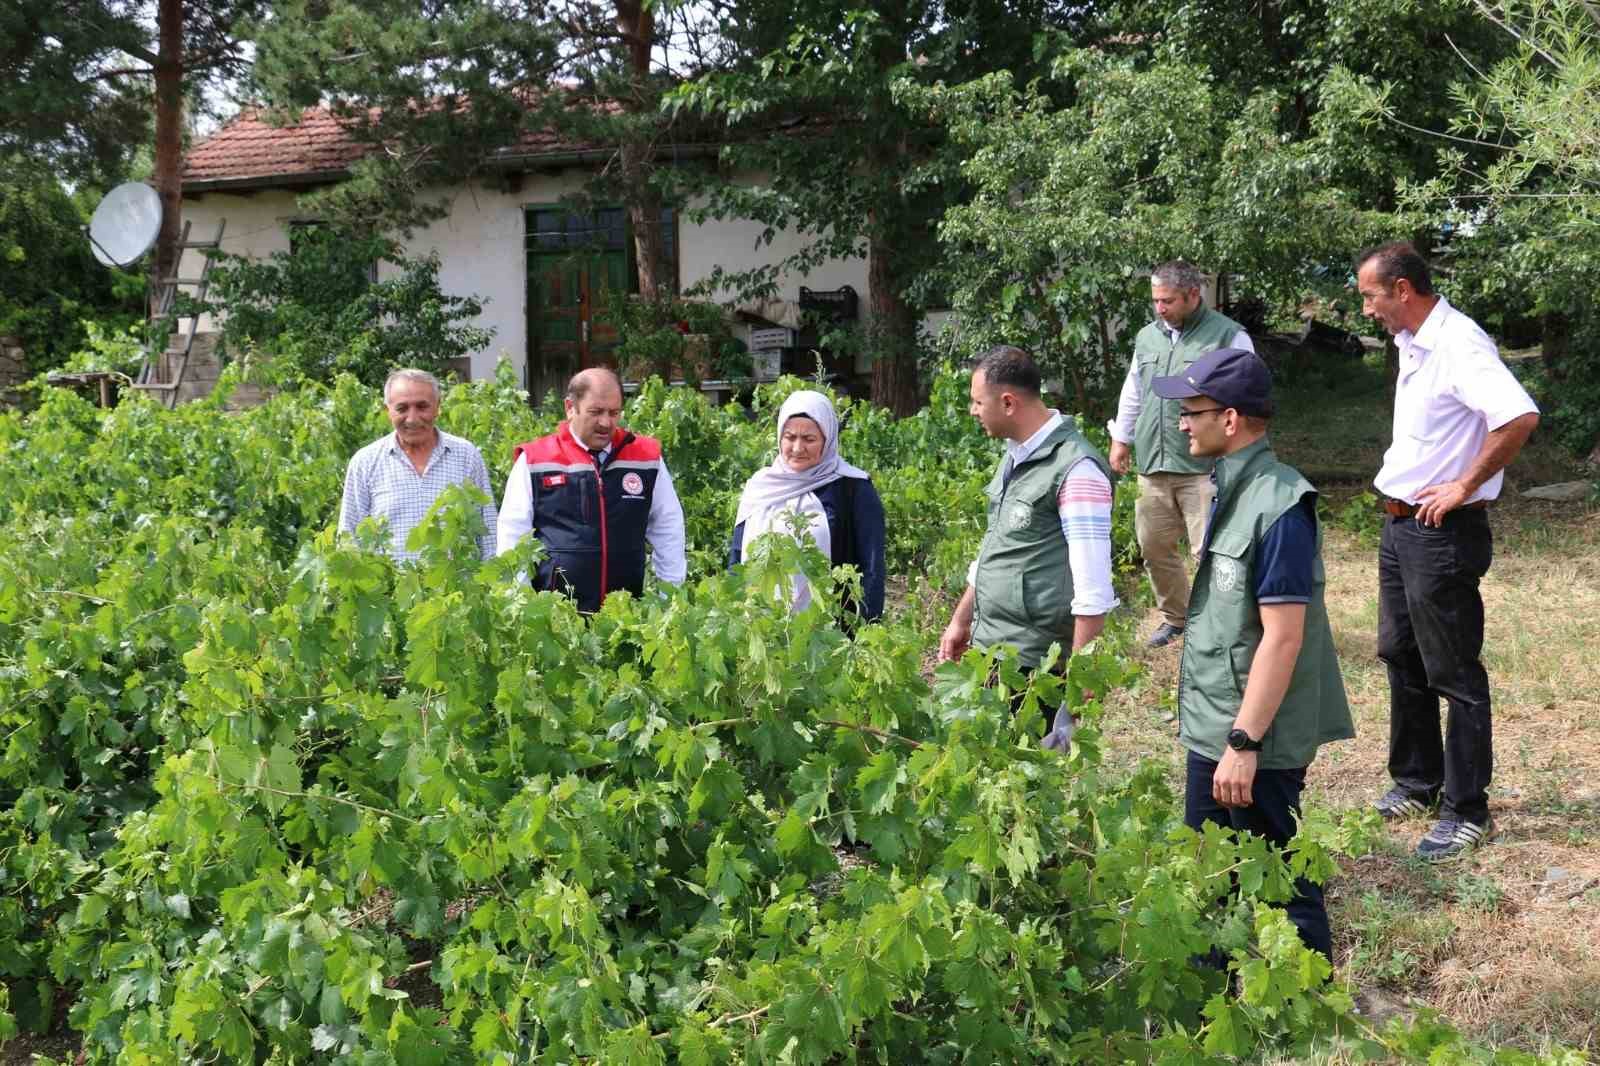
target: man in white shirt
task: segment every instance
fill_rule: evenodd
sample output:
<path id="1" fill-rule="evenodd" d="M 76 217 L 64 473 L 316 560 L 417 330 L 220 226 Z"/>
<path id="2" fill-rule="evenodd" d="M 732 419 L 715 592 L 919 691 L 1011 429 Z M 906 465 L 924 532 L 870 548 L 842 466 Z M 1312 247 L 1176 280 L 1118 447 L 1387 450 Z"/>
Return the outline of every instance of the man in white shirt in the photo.
<path id="1" fill-rule="evenodd" d="M 989 524 L 977 558 L 969 570 L 968 585 L 940 641 L 941 661 L 958 659 L 969 646 L 1012 645 L 1026 671 L 1037 668 L 1052 643 L 1060 643 L 1064 656 L 1083 647 L 1102 632 L 1105 616 L 1118 603 L 1111 577 L 1111 480 L 1105 461 L 1069 419 L 1042 403 L 1040 373 L 1026 351 L 1003 344 L 986 353 L 979 362 L 971 383 L 971 410 L 989 436 L 1007 440 L 1006 455 L 987 489 Z M 1046 746 L 1063 748 L 1071 734 L 1071 714 L 1053 714 Z"/>
<path id="2" fill-rule="evenodd" d="M 417 369 L 398 369 L 389 375 L 384 387 L 385 410 L 395 431 L 359 450 L 348 463 L 338 528 L 350 534 L 368 517 L 385 518 L 388 524 L 388 553 L 398 562 L 417 558 L 417 553 L 406 550 L 407 540 L 443 490 L 450 485 L 470 483 L 490 498 L 481 508 L 485 530 L 478 540 L 481 559 L 494 556 L 493 531 L 498 520 L 484 460 L 475 444 L 437 429 L 434 424 L 439 412 L 440 386 L 431 373 Z"/>
<path id="3" fill-rule="evenodd" d="M 1157 266 L 1150 277 L 1155 318 L 1136 335 L 1130 368 L 1121 392 L 1117 415 L 1107 426 L 1113 442 L 1108 456 L 1112 470 L 1125 475 L 1137 467 L 1139 492 L 1135 507 L 1135 531 L 1162 620 L 1148 642 L 1150 647 L 1162 647 L 1183 636 L 1191 585 L 1180 543 L 1186 537 L 1191 553 L 1199 553 L 1215 491 L 1211 477 L 1212 459 L 1190 454 L 1186 437 L 1177 429 L 1178 404 L 1155 395 L 1151 386 L 1156 377 L 1181 375 L 1195 360 L 1212 351 L 1228 348 L 1255 351 L 1248 335 L 1233 319 L 1205 306 L 1202 294 L 1203 274 L 1192 264 L 1177 260 Z"/>
<path id="4" fill-rule="evenodd" d="M 520 445 L 506 486 L 498 521 L 498 553 L 505 554 L 530 532 L 543 542 L 547 555 L 532 578 L 534 588 L 570 592 L 584 614 L 598 611 L 607 594 L 624 589 L 638 596 L 644 585 L 647 543 L 656 576 L 667 584 L 682 584 L 686 575 L 684 514 L 656 439 L 629 431 L 620 425 L 623 401 L 621 384 L 614 371 L 599 366 L 581 371 L 569 383 L 565 399 L 566 419 L 549 435 Z"/>
<path id="5" fill-rule="evenodd" d="M 1490 691 L 1481 657 L 1484 612 L 1479 583 L 1492 559 L 1492 537 L 1486 508 L 1500 494 L 1504 468 L 1515 458 L 1539 421 L 1536 405 L 1500 359 L 1495 344 L 1478 325 L 1433 291 L 1428 264 L 1411 244 L 1401 241 L 1364 252 L 1356 262 L 1364 312 L 1395 336 L 1400 353 L 1392 441 L 1375 481 L 1387 515 L 1379 551 L 1379 656 L 1387 664 L 1391 694 L 1390 773 L 1395 785 L 1375 805 L 1387 820 L 1422 814 L 1439 803 L 1438 820 L 1417 846 L 1417 855 L 1432 862 L 1454 857 L 1481 843 L 1491 829 L 1487 792 L 1492 770 Z M 1439 698 L 1449 706 L 1441 739 Z"/>

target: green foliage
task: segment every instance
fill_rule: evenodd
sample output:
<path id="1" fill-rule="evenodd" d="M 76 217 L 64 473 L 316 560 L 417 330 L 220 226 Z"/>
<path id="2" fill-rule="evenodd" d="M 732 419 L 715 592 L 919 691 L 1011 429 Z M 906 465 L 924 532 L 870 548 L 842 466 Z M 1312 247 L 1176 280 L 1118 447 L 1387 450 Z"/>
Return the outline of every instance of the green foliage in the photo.
<path id="1" fill-rule="evenodd" d="M 1024 344 L 1068 382 L 1076 409 L 1094 413 L 1112 407 L 1136 330 L 1150 320 L 1148 270 L 1161 260 L 1182 257 L 1240 277 L 1245 290 L 1288 300 L 1299 294 L 1308 264 L 1344 257 L 1353 233 L 1369 226 L 1347 192 L 1329 184 L 1335 157 L 1316 141 L 1294 142 L 1279 135 L 1278 101 L 1266 88 L 1246 97 L 1233 94 L 1199 63 L 1168 57 L 1149 65 L 1084 47 L 1057 55 L 1051 81 L 1020 86 L 1005 72 L 959 86 L 896 84 L 897 96 L 942 124 L 965 153 L 960 171 L 974 195 L 946 211 L 938 230 L 947 255 L 940 271 L 961 319 L 963 342 L 976 350 L 1001 341 Z M 1072 100 L 1059 106 L 1050 93 Z"/>
<path id="2" fill-rule="evenodd" d="M 921 311 L 943 304 L 942 288 L 927 275 L 946 251 L 927 237 L 943 210 L 964 197 L 964 178 L 947 135 L 892 89 L 901 82 L 927 87 L 962 82 L 1007 69 L 1025 78 L 1049 62 L 1034 42 L 1041 31 L 1074 23 L 1075 6 L 1058 3 L 879 3 L 808 2 L 735 5 L 739 15 L 723 29 L 738 46 L 731 69 L 710 72 L 666 95 L 665 104 L 675 116 L 704 115 L 725 126 L 717 173 L 682 176 L 696 190 L 684 217 L 752 219 L 764 225 L 759 242 L 770 246 L 784 232 L 783 257 L 744 272 L 714 269 L 701 286 L 710 295 L 777 296 L 779 286 L 843 257 L 866 258 L 871 335 L 864 347 L 875 357 L 874 400 L 904 416 L 914 412 L 922 396 L 916 336 Z"/>
<path id="3" fill-rule="evenodd" d="M 451 360 L 489 345 L 491 333 L 466 323 L 483 310 L 478 298 L 445 293 L 438 284 L 439 261 L 434 254 L 418 258 L 402 256 L 395 241 L 382 237 L 358 237 L 319 225 L 296 232 L 292 251 L 275 253 L 263 260 L 224 254 L 217 257 L 208 309 L 223 316 L 225 346 L 235 355 L 253 354 L 270 361 L 268 373 L 280 380 L 328 381 L 345 372 L 368 384 L 379 384 L 395 366 L 413 366 L 444 375 Z"/>
<path id="4" fill-rule="evenodd" d="M 0 527 L 0 814 L 0 1008 L 37 1027 L 63 999 L 88 1061 L 754 1063 L 865 1060 L 1012 1062 L 1120 1060 L 1220 1064 L 1271 1046 L 1298 1053 L 1334 1040 L 1358 1057 L 1415 1060 L 1461 1041 L 1443 1026 L 1370 1034 L 1279 911 L 1297 875 L 1327 879 L 1338 856 L 1366 848 L 1373 819 L 1309 810 L 1288 855 L 1220 830 L 1188 831 L 1159 766 L 1114 775 L 1099 760 L 1099 694 L 1129 681 L 1131 664 L 1104 645 L 1026 680 L 1013 659 L 977 653 L 924 674 L 929 636 L 904 615 L 845 636 L 830 620 L 841 590 L 820 553 L 776 537 L 731 573 L 718 563 L 732 493 L 773 439 L 767 425 L 651 381 L 631 406 L 629 422 L 666 440 L 689 512 L 698 579 L 683 589 L 614 595 L 588 620 L 567 599 L 515 583 L 536 549 L 478 562 L 471 492 L 447 493 L 413 536 L 420 560 L 403 566 L 327 528 L 346 456 L 384 428 L 375 394 L 346 376 L 233 416 L 216 401 L 168 411 L 139 397 L 105 413 L 60 390 L 29 415 L 0 414 Z M 978 526 L 963 513 L 995 451 L 965 415 L 962 378 L 944 374 L 924 415 L 894 423 L 878 409 L 846 405 L 846 454 L 881 477 L 900 573 L 970 553 Z M 501 379 L 450 389 L 441 421 L 479 441 L 503 475 L 511 442 L 551 425 Z M 1040 701 L 1065 698 L 1084 722 L 1068 754 L 1042 751 L 1032 726 Z M 815 606 L 791 616 L 781 590 L 797 568 L 812 576 Z M 1228 955 L 1238 990 L 1190 961 L 1215 946 Z M 802 382 L 787 378 L 757 396 L 764 417 Z"/>
<path id="5" fill-rule="evenodd" d="M 1335 511 L 1319 496 L 1320 521 L 1334 525 L 1355 537 L 1364 546 L 1374 548 L 1378 545 L 1384 521 L 1377 496 L 1373 492 L 1362 490 Z"/>
<path id="6" fill-rule="evenodd" d="M 101 63 L 115 59 L 119 67 L 150 42 L 150 25 L 141 25 L 142 5 L 94 1 L 69 7 L 46 0 L 19 0 L 0 9 L 0 34 L 9 44 L 0 57 L 0 154 L 36 157 L 49 169 L 67 179 L 109 185 L 123 177 L 138 145 L 148 139 L 151 124 L 151 88 L 134 77 L 93 77 Z"/>
<path id="7" fill-rule="evenodd" d="M 1519 348 L 1542 342 L 1543 365 L 1532 384 L 1543 409 L 1542 427 L 1577 454 L 1587 454 L 1600 440 L 1600 322 L 1591 292 L 1600 250 L 1594 223 L 1594 197 L 1600 166 L 1594 116 L 1600 104 L 1600 28 L 1591 6 L 1579 0 L 1472 0 L 1480 28 L 1494 36 L 1497 48 L 1455 68 L 1448 111 L 1424 116 L 1394 83 L 1382 80 L 1342 85 L 1344 108 L 1369 130 L 1421 132 L 1417 142 L 1435 153 L 1431 170 L 1397 182 L 1398 205 L 1413 229 L 1450 234 L 1443 250 L 1444 293 L 1505 343 Z"/>
<path id="8" fill-rule="evenodd" d="M 119 331 L 95 320 L 85 320 L 81 322 L 85 337 L 84 346 L 72 352 L 61 365 L 63 371 L 83 371 L 110 370 L 133 376 L 142 366 L 146 351 L 142 326 L 129 326 Z"/>
<path id="9" fill-rule="evenodd" d="M 727 316 L 718 305 L 697 301 L 669 298 L 651 299 L 612 293 L 603 311 L 606 322 L 616 328 L 619 339 L 615 354 L 623 377 L 638 380 L 653 374 L 667 379 L 680 378 L 695 386 L 704 380 L 730 379 L 748 375 L 752 366 L 743 344 L 734 337 Z"/>
<path id="10" fill-rule="evenodd" d="M 1352 980 L 1361 985 L 1402 985 L 1420 969 L 1432 969 L 1442 960 L 1450 938 L 1457 930 L 1456 924 L 1447 913 L 1406 893 L 1382 893 L 1367 891 L 1348 910 L 1348 920 L 1355 937 L 1355 944 L 1349 965 Z"/>
<path id="11" fill-rule="evenodd" d="M 143 280 L 134 275 L 102 266 L 94 259 L 84 230 L 89 216 L 84 204 L 87 194 L 74 199 L 53 175 L 24 158 L 6 155 L 0 168 L 0 337 L 18 337 L 32 372 L 54 369 L 86 343 L 86 320 L 96 320 L 113 328 L 136 321 L 141 315 Z"/>

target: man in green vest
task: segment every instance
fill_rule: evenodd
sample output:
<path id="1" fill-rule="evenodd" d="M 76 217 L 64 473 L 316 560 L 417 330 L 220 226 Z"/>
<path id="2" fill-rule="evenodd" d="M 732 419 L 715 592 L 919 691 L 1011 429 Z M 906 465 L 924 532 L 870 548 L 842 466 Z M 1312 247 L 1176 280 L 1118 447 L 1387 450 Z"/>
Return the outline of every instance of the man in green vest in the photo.
<path id="1" fill-rule="evenodd" d="M 1014 346 L 1000 345 L 985 354 L 976 367 L 970 388 L 971 412 L 990 436 L 1007 440 L 1007 452 L 988 487 L 988 527 L 965 590 L 940 641 L 940 660 L 958 659 L 972 643 L 984 648 L 1007 643 L 1016 649 L 1024 670 L 1036 669 L 1054 642 L 1066 653 L 1081 648 L 1102 632 L 1106 613 L 1117 605 L 1111 570 L 1111 476 L 1104 459 L 1078 431 L 1075 422 L 1043 404 L 1041 375 L 1029 354 Z M 1071 734 L 1071 715 L 1051 713 L 1046 747 L 1064 747 Z"/>
<path id="2" fill-rule="evenodd" d="M 1154 394 L 1181 406 L 1176 420 L 1187 436 L 1190 455 L 1214 461 L 1215 497 L 1189 605 L 1178 687 L 1180 742 L 1188 749 L 1185 823 L 1198 830 L 1207 822 L 1253 832 L 1282 848 L 1292 838 L 1307 769 L 1321 744 L 1355 736 L 1324 603 L 1324 574 L 1315 508 L 1317 492 L 1297 471 L 1277 460 L 1265 435 L 1272 411 L 1270 371 L 1252 351 L 1228 348 L 1202 355 L 1178 375 L 1154 378 Z M 1331 959 L 1331 936 L 1321 888 L 1301 878 L 1286 911 L 1306 944 Z"/>
<path id="3" fill-rule="evenodd" d="M 1148 642 L 1150 647 L 1161 647 L 1183 635 L 1189 596 L 1189 578 L 1179 541 L 1186 536 L 1191 550 L 1197 554 L 1212 498 L 1211 459 L 1191 454 L 1177 423 L 1177 406 L 1150 391 L 1154 377 L 1179 374 L 1202 354 L 1221 348 L 1253 350 L 1251 339 L 1238 323 L 1203 304 L 1201 271 L 1187 262 L 1175 261 L 1161 264 L 1151 274 L 1151 289 L 1156 318 L 1138 333 L 1129 372 L 1122 389 L 1117 416 L 1107 427 L 1113 440 L 1108 458 L 1115 473 L 1126 474 L 1137 465 L 1139 493 L 1135 508 L 1135 530 L 1162 620 Z"/>

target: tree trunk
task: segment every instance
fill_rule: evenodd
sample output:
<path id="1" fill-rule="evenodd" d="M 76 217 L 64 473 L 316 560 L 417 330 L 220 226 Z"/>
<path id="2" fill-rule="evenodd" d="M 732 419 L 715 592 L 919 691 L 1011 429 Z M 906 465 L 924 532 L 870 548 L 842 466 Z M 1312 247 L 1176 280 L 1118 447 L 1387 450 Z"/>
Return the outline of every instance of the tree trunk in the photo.
<path id="1" fill-rule="evenodd" d="M 158 60 L 154 69 L 156 112 L 153 180 L 162 205 L 162 218 L 151 268 L 149 306 L 152 319 L 161 313 L 160 305 L 164 279 L 176 275 L 181 250 L 177 247 L 181 229 L 181 145 L 184 20 L 183 0 L 160 0 L 158 11 Z"/>
<path id="2" fill-rule="evenodd" d="M 665 276 L 662 235 L 660 222 L 661 200 L 649 180 L 648 161 L 649 145 L 629 140 L 621 145 L 620 152 L 627 191 L 627 208 L 635 249 L 638 291 L 642 298 L 651 302 L 670 296 L 672 287 Z"/>
<path id="3" fill-rule="evenodd" d="M 889 184 L 877 191 L 883 202 L 868 211 L 868 306 L 871 317 L 866 334 L 873 349 L 871 401 L 902 417 L 913 414 L 922 403 L 916 345 L 917 317 L 900 295 L 901 280 L 894 225 L 908 209 L 898 178 L 911 168 L 911 151 L 904 134 L 882 136 L 870 142 L 865 163 L 870 174 L 884 176 Z M 915 22 L 907 0 L 883 0 L 875 6 L 884 27 L 873 41 L 874 67 L 885 75 L 905 59 L 905 43 Z M 897 129 L 888 92 L 865 101 L 872 126 L 885 131 Z"/>
<path id="4" fill-rule="evenodd" d="M 1097 296 L 1094 301 L 1094 315 L 1099 335 L 1102 365 L 1106 381 L 1114 385 L 1119 384 L 1119 367 L 1114 355 L 1109 317 L 1104 299 Z"/>
<path id="5" fill-rule="evenodd" d="M 868 259 L 868 302 L 871 318 L 867 334 L 875 351 L 872 366 L 871 401 L 902 417 L 915 413 L 922 402 L 916 346 L 916 320 L 912 310 L 899 295 L 893 268 L 893 251 L 878 240 L 869 240 Z"/>
<path id="6" fill-rule="evenodd" d="M 1571 347 L 1571 320 L 1565 313 L 1558 311 L 1547 311 L 1541 317 L 1541 358 L 1546 370 L 1553 381 L 1563 381 L 1567 375 L 1566 361 Z"/>
<path id="7" fill-rule="evenodd" d="M 626 205 L 633 236 L 639 294 L 644 299 L 653 302 L 670 294 L 671 287 L 663 276 L 664 262 L 660 223 L 661 198 L 650 181 L 650 139 L 641 123 L 629 131 L 619 151 Z M 644 0 L 617 0 L 616 25 L 623 38 L 627 56 L 631 94 L 624 102 L 625 109 L 636 114 L 654 114 L 660 98 L 650 85 L 651 50 L 654 39 L 654 12 Z"/>

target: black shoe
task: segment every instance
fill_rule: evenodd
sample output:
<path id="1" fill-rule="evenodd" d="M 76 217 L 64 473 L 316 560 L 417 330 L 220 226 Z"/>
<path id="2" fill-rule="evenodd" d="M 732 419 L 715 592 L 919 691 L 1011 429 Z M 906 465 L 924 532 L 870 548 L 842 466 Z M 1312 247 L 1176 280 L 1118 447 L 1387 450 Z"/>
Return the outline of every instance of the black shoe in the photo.
<path id="1" fill-rule="evenodd" d="M 1439 862 L 1456 858 L 1473 849 L 1486 839 L 1492 830 L 1492 819 L 1481 825 L 1468 821 L 1442 817 L 1421 840 L 1416 850 L 1416 856 L 1430 862 Z"/>
<path id="2" fill-rule="evenodd" d="M 1396 786 L 1391 789 L 1380 798 L 1374 802 L 1374 806 L 1386 821 L 1396 821 L 1427 814 L 1436 804 L 1436 799 L 1428 796 L 1417 797 Z"/>
<path id="3" fill-rule="evenodd" d="M 1174 626 L 1169 623 L 1163 622 L 1152 635 L 1147 642 L 1147 647 L 1154 648 L 1163 647 L 1175 640 L 1183 638 L 1184 628 Z"/>

